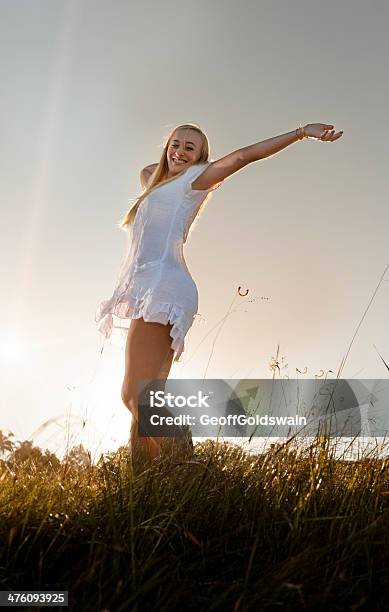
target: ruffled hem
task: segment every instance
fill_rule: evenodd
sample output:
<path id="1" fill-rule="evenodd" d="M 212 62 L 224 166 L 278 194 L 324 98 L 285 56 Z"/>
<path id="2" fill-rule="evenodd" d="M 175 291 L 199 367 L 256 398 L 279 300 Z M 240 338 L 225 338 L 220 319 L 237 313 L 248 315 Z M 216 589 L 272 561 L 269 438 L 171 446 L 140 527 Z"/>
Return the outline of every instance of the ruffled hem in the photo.
<path id="1" fill-rule="evenodd" d="M 149 288 L 141 297 L 133 298 L 128 295 L 120 301 L 115 296 L 101 303 L 95 315 L 95 320 L 99 332 L 104 340 L 108 340 L 112 344 L 124 348 L 131 320 L 143 317 L 146 322 L 155 322 L 165 324 L 172 324 L 170 335 L 172 339 L 171 347 L 174 351 L 173 361 L 178 361 L 185 348 L 184 338 L 193 321 L 188 319 L 183 308 L 179 304 L 153 301 L 153 289 Z"/>

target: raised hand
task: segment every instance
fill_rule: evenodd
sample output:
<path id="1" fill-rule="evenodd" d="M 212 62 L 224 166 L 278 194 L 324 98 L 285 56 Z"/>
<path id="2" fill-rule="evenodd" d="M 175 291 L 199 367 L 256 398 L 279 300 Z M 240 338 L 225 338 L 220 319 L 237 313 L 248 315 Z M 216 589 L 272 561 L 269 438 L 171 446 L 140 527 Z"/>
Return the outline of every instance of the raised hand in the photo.
<path id="1" fill-rule="evenodd" d="M 326 141 L 333 141 L 339 139 L 343 134 L 343 130 L 335 133 L 334 126 L 330 124 L 312 123 L 304 126 L 304 131 L 306 136 L 315 138 L 319 140 Z"/>

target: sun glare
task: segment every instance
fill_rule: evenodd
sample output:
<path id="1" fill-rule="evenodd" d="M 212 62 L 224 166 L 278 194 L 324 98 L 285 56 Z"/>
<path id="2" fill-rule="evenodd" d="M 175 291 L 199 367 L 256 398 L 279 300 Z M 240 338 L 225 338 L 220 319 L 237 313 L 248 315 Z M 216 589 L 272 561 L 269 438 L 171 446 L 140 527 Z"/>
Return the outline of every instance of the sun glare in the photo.
<path id="1" fill-rule="evenodd" d="M 19 335 L 15 332 L 10 330 L 2 330 L 0 333 L 0 367 L 8 367 L 22 364 L 29 349 L 27 342 Z"/>

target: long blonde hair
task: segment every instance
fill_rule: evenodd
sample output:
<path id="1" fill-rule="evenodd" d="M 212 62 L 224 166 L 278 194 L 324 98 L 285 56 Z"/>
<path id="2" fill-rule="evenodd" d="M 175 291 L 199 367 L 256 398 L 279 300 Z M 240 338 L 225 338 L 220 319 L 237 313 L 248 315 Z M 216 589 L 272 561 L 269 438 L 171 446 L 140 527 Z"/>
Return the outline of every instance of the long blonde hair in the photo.
<path id="1" fill-rule="evenodd" d="M 137 197 L 132 205 L 118 225 L 119 229 L 123 229 L 124 231 L 128 231 L 133 222 L 138 209 L 141 203 L 157 186 L 171 182 L 181 175 L 186 170 L 184 169 L 170 178 L 166 178 L 169 170 L 167 156 L 167 151 L 172 137 L 177 129 L 190 129 L 195 131 L 201 136 L 202 142 L 199 159 L 194 163 L 203 163 L 208 161 L 209 149 L 209 143 L 207 135 L 201 129 L 197 124 L 184 124 L 176 127 L 169 134 L 165 142 L 159 163 L 149 179 L 149 183 L 144 189 L 141 195 Z"/>

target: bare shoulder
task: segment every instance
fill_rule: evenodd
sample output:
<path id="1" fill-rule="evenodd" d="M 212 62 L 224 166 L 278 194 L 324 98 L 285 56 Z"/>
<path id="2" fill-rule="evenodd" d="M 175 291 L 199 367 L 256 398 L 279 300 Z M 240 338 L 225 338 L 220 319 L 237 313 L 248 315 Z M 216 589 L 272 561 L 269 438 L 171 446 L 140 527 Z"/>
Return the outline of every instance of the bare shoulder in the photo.
<path id="1" fill-rule="evenodd" d="M 146 187 L 151 176 L 155 169 L 158 165 L 158 163 L 157 163 L 146 166 L 140 172 L 140 181 L 143 189 Z"/>
<path id="2" fill-rule="evenodd" d="M 225 156 L 210 163 L 206 169 L 192 182 L 192 189 L 197 190 L 204 190 L 211 189 L 215 187 L 228 177 L 239 171 L 247 164 L 244 160 L 241 154 L 241 150 L 239 149 Z"/>
<path id="3" fill-rule="evenodd" d="M 154 163 L 156 164 L 151 164 L 147 166 L 144 168 L 142 169 L 149 173 L 152 174 L 157 167 L 158 165 L 158 163 Z"/>

